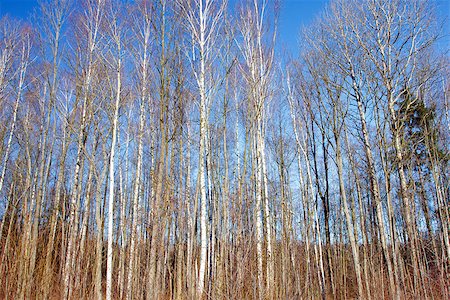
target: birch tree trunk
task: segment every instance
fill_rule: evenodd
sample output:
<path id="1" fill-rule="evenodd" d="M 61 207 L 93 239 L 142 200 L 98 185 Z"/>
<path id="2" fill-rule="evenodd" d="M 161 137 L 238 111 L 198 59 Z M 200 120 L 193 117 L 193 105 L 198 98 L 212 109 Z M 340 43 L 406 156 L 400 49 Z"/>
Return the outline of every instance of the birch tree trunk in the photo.
<path id="1" fill-rule="evenodd" d="M 139 67 L 141 83 L 139 81 L 140 89 L 139 112 L 139 124 L 137 146 L 136 178 L 134 182 L 133 193 L 132 219 L 131 230 L 130 253 L 130 259 L 128 269 L 127 287 L 126 289 L 125 298 L 128 300 L 133 298 L 133 291 L 135 287 L 135 274 L 139 274 L 134 270 L 139 266 L 135 263 L 136 249 L 135 251 L 138 230 L 137 227 L 140 220 L 139 198 L 141 189 L 142 189 L 141 179 L 143 155 L 143 143 L 145 119 L 145 104 L 148 99 L 148 93 L 147 89 L 148 81 L 148 74 L 149 60 L 148 53 L 150 45 L 150 29 L 151 21 L 150 8 L 144 4 L 138 8 L 137 14 L 142 23 L 136 24 L 137 28 L 135 30 L 139 38 L 139 42 L 142 48 L 141 53 L 137 53 L 139 58 L 137 63 Z"/>
<path id="2" fill-rule="evenodd" d="M 98 35 L 103 9 L 103 4 L 101 0 L 96 3 L 90 3 L 87 9 L 85 22 L 87 26 L 88 41 L 87 45 L 87 64 L 85 67 L 85 75 L 83 83 L 83 90 L 80 127 L 77 139 L 77 148 L 76 161 L 73 180 L 73 187 L 72 194 L 70 198 L 69 221 L 69 232 L 67 244 L 66 257 L 64 267 L 64 290 L 63 294 L 65 299 L 70 298 L 73 262 L 73 251 L 78 224 L 77 213 L 79 209 L 79 197 L 78 193 L 81 182 L 81 178 L 83 155 L 83 150 L 85 146 L 87 138 L 87 122 L 89 110 L 89 96 L 91 91 L 92 75 L 94 66 L 95 56 L 98 40 Z"/>
<path id="3" fill-rule="evenodd" d="M 107 260 L 106 283 L 106 299 L 111 300 L 113 291 L 112 289 L 113 271 L 114 266 L 113 263 L 113 241 L 114 209 L 115 201 L 114 203 L 115 189 L 115 153 L 118 133 L 119 111 L 121 101 L 122 83 L 122 65 L 123 47 L 122 43 L 123 35 L 123 29 L 117 20 L 116 12 L 113 11 L 111 23 L 109 24 L 114 45 L 117 57 L 115 59 L 115 64 L 114 69 L 116 76 L 115 99 L 113 109 L 114 109 L 113 118 L 111 144 L 109 162 L 109 179 L 108 216 L 107 239 L 108 239 L 107 250 Z M 112 10 L 117 10 L 118 8 L 114 6 L 110 6 Z"/>
<path id="4" fill-rule="evenodd" d="M 205 277 L 208 258 L 208 239 L 207 212 L 208 202 L 206 182 L 207 178 L 205 162 L 210 154 L 207 136 L 209 117 L 209 109 L 211 101 L 211 93 L 212 86 L 207 86 L 212 75 L 211 65 L 214 59 L 215 41 L 220 27 L 221 19 L 225 9 L 226 1 L 220 0 L 218 5 L 212 0 L 201 0 L 196 2 L 179 0 L 177 3 L 186 20 L 186 25 L 187 32 L 192 36 L 192 53 L 191 62 L 198 89 L 199 101 L 200 124 L 199 151 L 199 164 L 198 171 L 200 195 L 200 256 L 197 280 L 197 296 L 200 300 L 203 296 L 205 285 Z M 196 58 L 197 53 L 199 61 L 197 65 Z"/>

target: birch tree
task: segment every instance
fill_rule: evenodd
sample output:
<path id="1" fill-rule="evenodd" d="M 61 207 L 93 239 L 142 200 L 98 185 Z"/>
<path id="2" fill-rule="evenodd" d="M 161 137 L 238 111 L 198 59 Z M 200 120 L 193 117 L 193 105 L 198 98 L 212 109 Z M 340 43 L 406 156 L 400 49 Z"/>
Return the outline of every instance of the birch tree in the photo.
<path id="1" fill-rule="evenodd" d="M 274 52 L 271 46 L 275 43 L 276 33 L 276 29 L 273 29 L 272 35 L 268 37 L 263 35 L 266 31 L 267 13 L 268 5 L 267 1 L 254 1 L 249 3 L 241 9 L 241 20 L 239 28 L 241 33 L 241 42 L 238 41 L 238 47 L 243 59 L 241 69 L 247 84 L 247 92 L 251 105 L 250 110 L 252 114 L 250 117 L 252 124 L 252 139 L 256 172 L 255 175 L 255 189 L 256 195 L 254 216 L 255 214 L 256 240 L 258 273 L 258 289 L 259 297 L 264 298 L 265 293 L 271 298 L 274 267 L 273 253 L 272 248 L 272 226 L 270 207 L 267 191 L 267 178 L 265 148 L 265 129 L 266 107 L 268 99 L 270 96 L 270 88 L 269 84 L 272 74 L 271 70 L 274 56 Z M 267 262 L 266 269 L 266 288 L 264 288 L 263 275 L 263 254 L 262 250 L 263 238 L 263 226 L 262 211 L 264 212 Z M 267 49 L 263 44 L 267 39 L 270 44 Z"/>
<path id="2" fill-rule="evenodd" d="M 277 38 L 279 5 L 277 1 L 251 0 L 237 3 L 218 0 L 137 1 L 97 0 L 44 0 L 28 22 L 6 17 L 0 19 L 0 252 L 0 298 L 125 299 L 178 299 L 393 298 L 448 299 L 449 244 L 448 181 L 450 176 L 448 110 L 448 59 L 441 43 L 435 2 L 424 0 L 332 0 L 302 32 L 299 46 L 285 52 Z"/>
<path id="3" fill-rule="evenodd" d="M 111 93 L 112 109 L 113 113 L 112 117 L 111 140 L 109 163 L 109 182 L 108 187 L 109 191 L 108 206 L 108 219 L 107 236 L 108 240 L 107 253 L 106 293 L 106 299 L 112 299 L 113 261 L 113 235 L 115 196 L 115 162 L 116 158 L 115 155 L 119 126 L 119 110 L 122 99 L 122 76 L 124 49 L 124 45 L 126 37 L 126 32 L 120 17 L 123 7 L 120 3 L 112 1 L 106 9 L 109 15 L 107 23 L 107 34 L 111 41 L 111 47 L 107 56 L 107 61 L 111 63 L 112 74 L 116 74 L 112 81 L 116 84 Z"/>
<path id="4" fill-rule="evenodd" d="M 218 47 L 216 43 L 217 37 L 226 5 L 226 1 L 201 0 L 195 1 L 178 1 L 177 3 L 186 22 L 184 25 L 187 33 L 193 39 L 190 41 L 192 49 L 186 50 L 192 53 L 189 53 L 193 72 L 198 90 L 199 99 L 200 123 L 199 168 L 198 174 L 200 187 L 200 233 L 201 247 L 197 281 L 197 297 L 201 298 L 204 292 L 206 267 L 208 250 L 207 232 L 208 234 L 207 213 L 208 201 L 207 194 L 205 161 L 210 153 L 207 136 L 209 113 L 208 111 L 212 100 L 211 98 L 212 88 L 211 84 L 212 76 L 212 66 L 214 59 L 215 52 Z"/>
<path id="5" fill-rule="evenodd" d="M 83 149 L 85 145 L 87 137 L 87 123 L 90 106 L 89 99 L 90 101 L 91 88 L 94 66 L 97 59 L 97 53 L 99 34 L 99 30 L 103 12 L 103 0 L 91 1 L 86 2 L 86 8 L 85 15 L 80 17 L 80 34 L 87 34 L 87 44 L 79 44 L 80 56 L 85 51 L 86 58 L 85 63 L 82 67 L 84 72 L 83 80 L 81 106 L 81 114 L 80 127 L 77 139 L 77 149 L 76 162 L 73 180 L 73 189 L 70 201 L 69 234 L 67 245 L 64 273 L 64 298 L 70 297 L 72 274 L 71 274 L 74 267 L 74 254 L 73 250 L 77 233 L 78 224 L 79 198 L 78 192 L 81 179 L 81 173 L 83 158 Z"/>

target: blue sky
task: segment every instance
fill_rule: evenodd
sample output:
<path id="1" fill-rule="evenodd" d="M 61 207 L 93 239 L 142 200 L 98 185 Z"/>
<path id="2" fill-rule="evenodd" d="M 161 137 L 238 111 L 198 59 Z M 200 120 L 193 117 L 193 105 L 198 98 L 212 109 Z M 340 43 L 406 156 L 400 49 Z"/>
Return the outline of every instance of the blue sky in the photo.
<path id="1" fill-rule="evenodd" d="M 301 25 L 306 25 L 322 10 L 328 1 L 326 0 L 283 0 L 280 13 L 279 36 L 279 45 L 290 50 L 296 49 L 298 33 Z M 0 0 L 0 16 L 6 14 L 24 19 L 38 7 L 38 0 Z M 232 0 L 232 2 L 236 1 L 240 0 Z"/>
<path id="2" fill-rule="evenodd" d="M 319 11 L 323 8 L 327 0 L 284 0 L 282 3 L 282 19 L 285 21 L 286 25 L 295 25 L 296 27 L 303 22 L 309 22 L 315 13 Z M 9 14 L 23 18 L 27 16 L 33 9 L 37 7 L 37 0 L 0 0 L 0 15 Z M 239 0 L 231 0 L 236 2 Z"/>
<path id="3" fill-rule="evenodd" d="M 0 15 L 9 14 L 16 17 L 22 18 L 26 18 L 32 10 L 38 6 L 37 1 L 38 0 L 0 0 Z"/>
<path id="4" fill-rule="evenodd" d="M 325 6 L 328 0 L 281 0 L 282 5 L 280 13 L 279 34 L 278 46 L 281 46 L 282 49 L 286 48 L 288 50 L 292 51 L 298 46 L 298 34 L 302 25 L 306 25 L 311 22 L 314 18 Z M 26 18 L 38 7 L 37 0 L 0 0 L 0 16 L 7 14 L 21 18 Z M 447 37 L 444 39 L 448 42 L 450 33 L 450 23 L 449 19 L 450 15 L 450 0 L 434 0 L 438 6 L 438 11 L 446 20 L 446 26 L 445 30 Z M 233 2 L 237 2 L 240 0 L 230 0 Z"/>
<path id="5" fill-rule="evenodd" d="M 285 47 L 289 50 L 293 50 L 297 46 L 298 42 L 299 32 L 302 25 L 306 25 L 312 21 L 325 6 L 328 1 L 326 0 L 282 0 L 279 24 L 279 42 L 281 42 L 281 47 Z"/>

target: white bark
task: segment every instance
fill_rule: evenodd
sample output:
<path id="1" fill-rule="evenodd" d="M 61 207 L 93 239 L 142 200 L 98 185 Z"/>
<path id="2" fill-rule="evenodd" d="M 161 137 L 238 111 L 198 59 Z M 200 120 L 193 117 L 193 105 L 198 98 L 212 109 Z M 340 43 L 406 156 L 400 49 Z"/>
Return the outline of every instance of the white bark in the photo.
<path id="1" fill-rule="evenodd" d="M 91 85 L 94 60 L 94 53 L 97 47 L 97 41 L 101 18 L 102 6 L 102 0 L 98 0 L 97 5 L 93 4 L 88 7 L 85 21 L 88 28 L 88 38 L 87 49 L 88 61 L 86 67 L 86 73 L 83 84 L 83 96 L 81 122 L 78 136 L 78 140 L 75 171 L 74 169 L 73 190 L 70 198 L 69 227 L 69 232 L 64 269 L 64 298 L 69 299 L 71 287 L 70 285 L 72 269 L 73 251 L 77 229 L 75 225 L 77 221 L 76 214 L 79 204 L 78 190 L 81 183 L 81 169 L 83 150 L 86 140 L 86 131 L 88 111 L 88 102 Z"/>
<path id="2" fill-rule="evenodd" d="M 22 37 L 21 44 L 19 75 L 16 95 L 16 99 L 13 110 L 13 114 L 11 124 L 11 129 L 10 129 L 5 152 L 3 160 L 3 167 L 0 176 L 0 194 L 2 190 L 8 162 L 12 140 L 14 133 L 16 125 L 18 109 L 19 109 L 19 104 L 22 98 L 22 93 L 24 88 L 25 80 L 26 75 L 29 62 L 29 58 L 31 47 L 31 42 L 29 34 L 26 34 Z M 5 59 L 2 61 L 6 61 L 6 57 Z"/>
<path id="3" fill-rule="evenodd" d="M 136 268 L 135 259 L 136 254 L 135 249 L 138 229 L 137 229 L 139 218 L 139 198 L 141 187 L 142 159 L 143 161 L 143 140 L 145 120 L 145 103 L 147 100 L 147 87 L 148 83 L 147 76 L 149 62 L 148 51 L 150 40 L 150 16 L 146 6 L 141 8 L 142 17 L 144 22 L 142 30 L 137 31 L 141 39 L 142 47 L 142 57 L 139 62 L 142 69 L 141 72 L 141 90 L 139 110 L 138 148 L 137 158 L 136 173 L 133 195 L 132 223 L 131 228 L 130 259 L 128 270 L 126 297 L 127 300 L 132 298 L 134 285 L 133 284 L 133 278 L 135 275 L 134 269 Z"/>
<path id="4" fill-rule="evenodd" d="M 214 60 L 213 55 L 214 44 L 225 8 L 226 0 L 220 0 L 218 8 L 214 8 L 215 0 L 200 0 L 194 3 L 191 0 L 185 1 L 178 0 L 178 4 L 185 17 L 187 30 L 192 37 L 193 56 L 191 61 L 198 88 L 200 99 L 199 107 L 200 113 L 199 172 L 198 170 L 200 194 L 200 255 L 199 268 L 197 280 L 197 297 L 201 298 L 204 292 L 204 286 L 207 263 L 208 247 L 207 209 L 208 205 L 207 191 L 206 182 L 207 178 L 206 169 L 206 160 L 209 154 L 209 144 L 207 138 L 208 123 L 211 91 L 213 87 L 208 79 L 212 77 L 211 63 Z M 199 65 L 196 65 L 196 52 L 198 52 Z"/>
<path id="5" fill-rule="evenodd" d="M 121 59 L 122 54 L 121 33 L 119 28 L 117 28 L 118 24 L 112 24 L 114 37 L 117 49 L 116 83 L 115 98 L 112 131 L 112 137 L 110 153 L 109 168 L 109 186 L 108 209 L 108 220 L 107 237 L 108 241 L 107 250 L 106 299 L 108 300 L 112 300 L 112 284 L 113 262 L 113 235 L 114 211 L 115 176 L 114 174 L 115 168 L 115 151 L 117 139 L 119 112 L 121 98 L 122 80 L 121 82 L 122 57 Z"/>

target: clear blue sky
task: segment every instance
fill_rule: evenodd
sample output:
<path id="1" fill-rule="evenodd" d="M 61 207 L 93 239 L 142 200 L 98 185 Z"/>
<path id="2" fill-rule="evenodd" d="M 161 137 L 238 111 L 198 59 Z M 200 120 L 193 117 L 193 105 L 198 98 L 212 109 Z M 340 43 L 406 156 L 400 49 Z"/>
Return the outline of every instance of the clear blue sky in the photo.
<path id="1" fill-rule="evenodd" d="M 279 38 L 280 46 L 292 50 L 296 47 L 299 28 L 303 24 L 308 24 L 320 10 L 324 8 L 325 4 L 329 1 L 325 0 L 282 0 L 281 5 L 279 31 Z M 7 14 L 16 17 L 26 19 L 38 6 L 38 0 L 0 0 L 0 16 Z M 240 0 L 231 0 L 231 2 L 237 2 Z"/>
<path id="2" fill-rule="evenodd" d="M 324 8 L 328 0 L 286 0 L 281 2 L 281 7 L 279 25 L 279 41 L 282 47 L 292 51 L 297 47 L 298 43 L 299 32 L 302 25 L 306 25 L 312 21 Z"/>
<path id="3" fill-rule="evenodd" d="M 15 17 L 22 18 L 26 18 L 32 12 L 34 8 L 37 8 L 38 4 L 37 0 L 0 0 L 0 16 L 2 16 L 6 14 L 8 14 Z"/>
<path id="4" fill-rule="evenodd" d="M 325 4 L 328 0 L 284 0 L 282 3 L 282 19 L 286 21 L 286 25 L 295 25 L 297 28 L 300 23 L 301 25 L 302 19 L 307 21 L 311 20 L 312 15 L 319 11 Z M 37 7 L 37 0 L 0 0 L 0 15 L 3 15 L 7 13 L 19 17 L 26 17 L 33 9 Z M 237 2 L 240 0 L 231 0 L 231 2 Z"/>
<path id="5" fill-rule="evenodd" d="M 282 49 L 293 50 L 297 47 L 299 30 L 302 25 L 306 25 L 311 22 L 314 18 L 325 6 L 328 0 L 281 0 L 281 5 L 279 29 L 279 45 Z M 37 0 L 0 0 L 0 15 L 9 14 L 12 16 L 20 18 L 26 18 L 38 7 Z M 450 23 L 449 19 L 450 15 L 450 0 L 434 0 L 438 6 L 438 13 L 442 15 L 446 20 L 446 28 L 444 28 L 447 36 L 444 40 L 448 41 L 450 32 Z M 230 0 L 230 2 L 235 3 L 240 0 Z"/>

